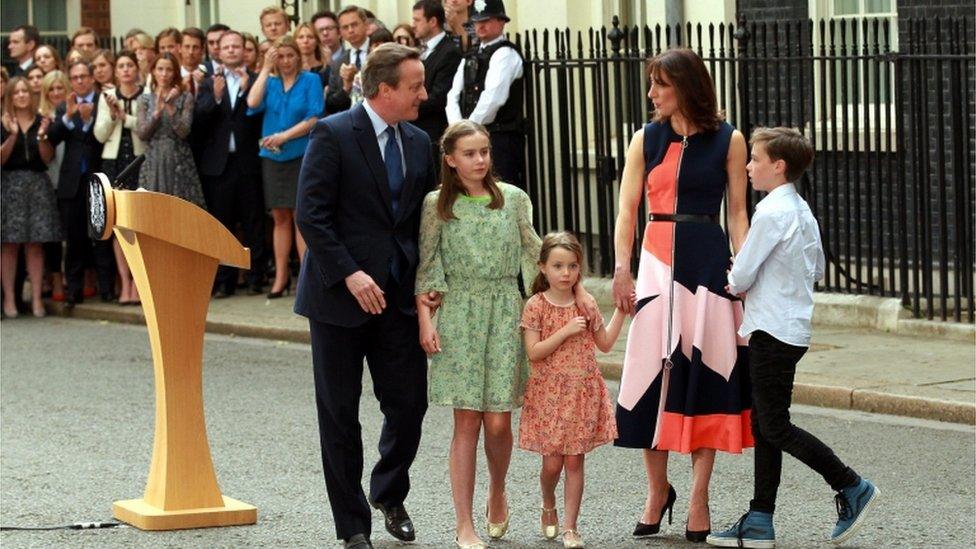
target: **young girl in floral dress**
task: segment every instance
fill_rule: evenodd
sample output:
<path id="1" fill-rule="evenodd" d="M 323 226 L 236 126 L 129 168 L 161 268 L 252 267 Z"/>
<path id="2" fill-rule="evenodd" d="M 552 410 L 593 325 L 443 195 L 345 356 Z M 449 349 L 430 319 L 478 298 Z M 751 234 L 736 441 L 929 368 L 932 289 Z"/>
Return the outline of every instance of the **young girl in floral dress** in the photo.
<path id="1" fill-rule="evenodd" d="M 575 298 L 574 289 L 580 280 L 580 268 L 583 263 L 582 248 L 578 240 L 568 232 L 548 234 L 543 241 L 538 265 L 540 271 L 533 284 L 531 297 L 526 304 L 522 319 L 525 347 L 532 366 L 525 394 L 519 434 L 519 447 L 543 455 L 540 477 L 542 496 L 541 532 L 547 539 L 554 539 L 558 533 L 558 520 L 555 507 L 555 491 L 561 472 L 565 469 L 565 512 L 563 526 L 563 543 L 565 547 L 584 547 L 577 529 L 577 522 L 583 491 L 585 454 L 596 447 L 613 441 L 617 435 L 613 405 L 596 362 L 594 347 L 606 353 L 612 348 L 620 332 L 625 314 L 619 309 L 615 311 L 609 324 L 595 332 L 587 329 L 587 323 Z"/>

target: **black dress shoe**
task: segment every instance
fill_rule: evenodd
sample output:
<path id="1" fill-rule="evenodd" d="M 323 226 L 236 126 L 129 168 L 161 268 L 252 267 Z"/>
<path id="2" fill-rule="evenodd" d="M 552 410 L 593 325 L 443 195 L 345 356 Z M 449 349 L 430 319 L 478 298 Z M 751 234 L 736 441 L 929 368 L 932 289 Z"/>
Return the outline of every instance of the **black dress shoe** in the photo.
<path id="1" fill-rule="evenodd" d="M 234 295 L 234 291 L 229 291 L 226 289 L 218 289 L 212 296 L 217 299 L 221 299 L 230 297 Z"/>
<path id="2" fill-rule="evenodd" d="M 109 303 L 115 301 L 115 297 L 114 293 L 110 292 L 102 292 L 100 295 L 101 302 L 105 303 Z"/>
<path id="3" fill-rule="evenodd" d="M 375 502 L 371 502 L 372 506 L 382 512 L 385 518 L 384 523 L 386 530 L 395 538 L 402 541 L 414 541 L 416 537 L 414 527 L 410 518 L 403 504 L 399 505 L 386 506 Z"/>
<path id="4" fill-rule="evenodd" d="M 356 534 L 343 542 L 343 547 L 350 549 L 373 549 L 373 546 L 367 537 L 363 534 Z"/>

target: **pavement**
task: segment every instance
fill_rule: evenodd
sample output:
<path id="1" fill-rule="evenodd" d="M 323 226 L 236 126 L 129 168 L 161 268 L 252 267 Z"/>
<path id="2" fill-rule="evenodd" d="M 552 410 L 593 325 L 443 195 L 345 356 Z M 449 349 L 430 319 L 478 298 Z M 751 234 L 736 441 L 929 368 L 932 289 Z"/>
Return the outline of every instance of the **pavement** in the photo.
<path id="1" fill-rule="evenodd" d="M 112 501 L 140 497 L 145 487 L 153 442 L 154 394 L 152 358 L 145 326 L 51 317 L 43 319 L 20 318 L 0 322 L 0 526 L 45 526 L 110 519 Z M 131 527 L 104 530 L 1 531 L 0 544 L 4 549 L 97 548 L 338 548 L 323 479 L 315 407 L 310 345 L 208 333 L 205 339 L 203 381 L 207 434 L 221 492 L 259 508 L 257 525 L 148 533 Z M 792 421 L 825 441 L 845 463 L 877 484 L 882 493 L 879 503 L 846 547 L 973 547 L 976 503 L 976 431 L 971 425 L 799 405 L 792 407 Z M 669 480 L 678 493 L 673 524 L 664 523 L 661 535 L 637 541 L 630 534 L 644 504 L 645 484 L 641 452 L 604 445 L 586 456 L 586 485 L 579 526 L 589 548 L 686 548 L 684 529 L 691 484 L 690 457 L 676 454 L 670 457 Z M 373 540 L 377 549 L 453 548 L 454 524 L 448 464 L 453 415 L 449 408 L 434 406 L 428 410 L 406 505 L 418 530 L 418 542 L 404 547 L 383 531 L 381 514 L 373 512 Z M 828 547 L 827 539 L 837 517 L 832 492 L 821 477 L 793 458 L 785 458 L 776 512 L 776 546 L 783 549 Z M 512 518 L 509 532 L 493 549 L 555 549 L 558 545 L 539 536 L 539 455 L 515 448 L 505 484 Z M 741 455 L 719 453 L 711 479 L 710 502 L 712 527 L 726 529 L 746 510 L 752 490 L 753 456 L 749 449 Z M 366 373 L 359 412 L 365 456 L 364 485 L 375 461 L 382 417 Z M 476 528 L 484 536 L 483 510 L 488 481 L 484 454 L 479 451 L 474 501 Z M 260 309 L 266 307 L 263 298 L 240 298 L 213 306 Z M 557 492 L 558 509 L 562 510 L 562 485 Z M 615 395 L 618 383 L 610 380 L 607 387 Z M 519 413 L 513 413 L 513 429 L 518 430 Z M 286 305 L 266 305 L 286 313 Z"/>
<path id="2" fill-rule="evenodd" d="M 975 325 L 913 319 L 897 300 L 873 297 L 817 293 L 812 346 L 798 366 L 794 394 L 794 403 L 897 415 L 974 425 L 976 421 L 976 330 Z M 293 296 L 270 300 L 263 296 L 236 295 L 229 298 L 211 300 L 206 329 L 210 333 L 301 343 L 309 343 L 307 320 L 292 313 Z M 88 300 L 69 312 L 54 304 L 51 312 L 77 318 L 137 324 L 146 324 L 140 308 L 96 301 Z M 628 322 L 613 351 L 598 357 L 605 378 L 618 381 L 622 367 Z M 598 299 L 608 319 L 612 308 L 608 280 L 593 278 L 585 280 L 586 287 Z"/>

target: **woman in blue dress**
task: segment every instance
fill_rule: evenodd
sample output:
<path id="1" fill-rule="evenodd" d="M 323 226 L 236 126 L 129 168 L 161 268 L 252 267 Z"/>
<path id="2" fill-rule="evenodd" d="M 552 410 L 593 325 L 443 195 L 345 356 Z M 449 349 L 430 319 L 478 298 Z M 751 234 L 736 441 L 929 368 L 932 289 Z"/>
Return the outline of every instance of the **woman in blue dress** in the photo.
<path id="1" fill-rule="evenodd" d="M 293 36 L 287 35 L 277 39 L 265 56 L 261 70 L 247 96 L 248 114 L 264 113 L 260 154 L 262 158 L 262 167 L 265 207 L 270 209 L 274 220 L 273 245 L 275 260 L 275 278 L 268 298 L 278 298 L 290 290 L 291 280 L 288 264 L 293 238 L 300 261 L 304 254 L 306 244 L 295 227 L 293 212 L 295 206 L 298 180 L 301 163 L 308 141 L 308 135 L 324 108 L 323 87 L 318 76 L 302 69 L 301 54 Z"/>

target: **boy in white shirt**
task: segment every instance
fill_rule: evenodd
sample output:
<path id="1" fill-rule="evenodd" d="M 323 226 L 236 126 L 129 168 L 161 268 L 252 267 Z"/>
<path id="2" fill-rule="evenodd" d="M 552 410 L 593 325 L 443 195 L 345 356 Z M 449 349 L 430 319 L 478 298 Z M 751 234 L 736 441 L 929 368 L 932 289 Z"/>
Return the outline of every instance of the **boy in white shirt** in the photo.
<path id="1" fill-rule="evenodd" d="M 807 204 L 797 192 L 795 185 L 813 160 L 814 150 L 809 141 L 794 128 L 756 128 L 751 139 L 752 151 L 747 170 L 754 189 L 769 192 L 756 206 L 748 236 L 728 275 L 727 292 L 745 297 L 745 315 L 739 334 L 749 338 L 750 373 L 752 384 L 752 429 L 755 440 L 754 467 L 754 497 L 747 512 L 728 530 L 707 536 L 708 544 L 725 547 L 770 548 L 776 546 L 772 518 L 782 465 L 782 452 L 786 452 L 821 474 L 831 487 L 839 493 L 835 496 L 839 517 L 831 537 L 833 543 L 845 542 L 862 523 L 867 511 L 874 505 L 880 492 L 871 482 L 861 477 L 837 458 L 831 449 L 814 436 L 791 424 L 789 412 L 796 365 L 809 346 L 813 305 L 813 284 L 823 277 L 825 263 L 818 224 Z"/>

